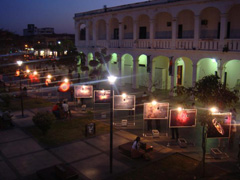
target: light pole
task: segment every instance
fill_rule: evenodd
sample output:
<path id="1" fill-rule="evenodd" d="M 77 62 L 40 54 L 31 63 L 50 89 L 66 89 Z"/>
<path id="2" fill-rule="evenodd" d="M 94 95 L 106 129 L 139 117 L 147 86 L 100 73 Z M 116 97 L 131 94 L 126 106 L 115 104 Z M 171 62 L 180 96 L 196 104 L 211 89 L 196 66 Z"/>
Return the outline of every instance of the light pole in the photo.
<path id="1" fill-rule="evenodd" d="M 112 173 L 112 163 L 113 147 L 113 86 L 117 78 L 118 77 L 113 76 L 109 76 L 108 79 L 109 82 L 111 86 L 111 90 L 110 97 L 111 95 L 110 111 L 110 173 Z"/>
<path id="2" fill-rule="evenodd" d="M 22 82 L 21 73 L 21 66 L 23 62 L 24 61 L 19 60 L 18 62 L 17 60 L 17 63 L 20 69 L 19 70 L 20 74 L 19 72 L 20 82 L 20 92 L 21 96 L 20 94 L 21 102 L 21 104 L 22 118 L 24 117 L 24 111 L 23 102 L 22 89 L 22 85 L 21 80 Z"/>

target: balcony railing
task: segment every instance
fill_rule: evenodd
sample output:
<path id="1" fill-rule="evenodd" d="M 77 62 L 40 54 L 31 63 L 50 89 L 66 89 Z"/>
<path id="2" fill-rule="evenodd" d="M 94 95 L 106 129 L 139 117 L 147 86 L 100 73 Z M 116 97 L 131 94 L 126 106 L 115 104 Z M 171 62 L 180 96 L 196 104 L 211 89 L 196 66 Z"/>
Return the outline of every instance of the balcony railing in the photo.
<path id="1" fill-rule="evenodd" d="M 135 40 L 129 39 L 125 39 L 121 40 L 109 40 L 111 41 L 103 40 L 96 40 L 98 41 L 89 40 L 87 45 L 87 41 L 80 41 L 76 42 L 76 46 L 80 48 L 91 47 L 97 47 L 116 48 L 130 48 L 149 49 L 151 48 L 156 49 L 171 49 L 172 47 L 172 39 L 154 39 L 151 44 L 150 39 L 140 39 L 133 41 Z M 240 39 L 225 39 L 223 44 L 223 41 L 220 50 L 220 40 L 218 39 L 200 39 L 199 38 L 197 47 L 194 46 L 194 39 L 176 39 L 176 49 L 183 50 L 191 50 L 195 49 L 209 51 L 213 51 L 224 50 L 224 46 L 222 50 L 222 48 L 225 44 L 225 50 L 230 51 L 240 51 Z"/>

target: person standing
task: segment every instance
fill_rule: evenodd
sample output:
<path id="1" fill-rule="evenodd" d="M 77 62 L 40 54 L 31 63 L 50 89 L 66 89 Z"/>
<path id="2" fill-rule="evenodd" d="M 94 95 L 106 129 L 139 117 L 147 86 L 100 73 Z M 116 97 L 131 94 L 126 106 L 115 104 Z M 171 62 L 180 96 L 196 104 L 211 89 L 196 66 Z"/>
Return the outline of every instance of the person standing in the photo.
<path id="1" fill-rule="evenodd" d="M 69 114 L 70 117 L 70 112 L 69 107 L 66 101 L 63 101 L 62 107 L 64 111 L 64 115 L 67 120 Z"/>

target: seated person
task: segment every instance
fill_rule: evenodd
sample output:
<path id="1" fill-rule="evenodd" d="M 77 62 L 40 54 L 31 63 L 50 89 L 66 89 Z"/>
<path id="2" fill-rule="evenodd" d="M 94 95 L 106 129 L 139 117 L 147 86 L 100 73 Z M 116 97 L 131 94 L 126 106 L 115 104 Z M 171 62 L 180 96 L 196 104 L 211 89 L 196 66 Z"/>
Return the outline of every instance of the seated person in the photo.
<path id="1" fill-rule="evenodd" d="M 55 117 L 59 119 L 60 117 L 60 111 L 59 104 L 57 103 L 53 106 L 52 111 L 52 112 L 55 116 Z"/>
<path id="2" fill-rule="evenodd" d="M 140 139 L 140 137 L 137 137 L 134 141 L 131 149 L 131 157 L 133 158 L 137 158 L 144 157 L 145 151 L 140 148 L 141 144 Z"/>

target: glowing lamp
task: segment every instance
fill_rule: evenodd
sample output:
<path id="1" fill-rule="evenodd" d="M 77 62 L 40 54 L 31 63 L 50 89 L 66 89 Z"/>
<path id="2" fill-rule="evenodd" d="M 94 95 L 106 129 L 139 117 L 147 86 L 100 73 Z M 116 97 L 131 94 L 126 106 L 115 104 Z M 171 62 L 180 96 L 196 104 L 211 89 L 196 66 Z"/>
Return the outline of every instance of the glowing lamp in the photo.
<path id="1" fill-rule="evenodd" d="M 15 76 L 19 76 L 20 74 L 20 70 L 17 70 Z"/>
<path id="2" fill-rule="evenodd" d="M 49 74 L 48 76 L 47 74 L 47 78 L 50 79 L 53 77 Z"/>
<path id="3" fill-rule="evenodd" d="M 217 108 L 213 107 L 209 110 L 213 113 L 217 112 Z"/>
<path id="4" fill-rule="evenodd" d="M 30 73 L 30 70 L 28 69 L 25 71 L 28 73 Z"/>
<path id="5" fill-rule="evenodd" d="M 123 93 L 122 96 L 124 99 L 127 97 L 126 93 Z"/>
<path id="6" fill-rule="evenodd" d="M 212 58 L 212 62 L 216 63 L 217 62 L 215 58 Z"/>
<path id="7" fill-rule="evenodd" d="M 67 79 L 66 77 L 64 80 L 65 83 L 68 83 L 69 81 L 68 77 Z"/>
<path id="8" fill-rule="evenodd" d="M 154 99 L 152 102 L 152 105 L 156 105 L 157 103 Z"/>
<path id="9" fill-rule="evenodd" d="M 182 111 L 182 108 L 180 107 L 176 108 L 179 110 L 177 111 Z"/>
<path id="10" fill-rule="evenodd" d="M 20 61 L 17 61 L 18 66 L 21 66 L 23 62 L 24 61 L 18 60 Z"/>
<path id="11" fill-rule="evenodd" d="M 36 70 L 35 72 L 34 70 L 33 75 L 37 75 L 38 74 Z"/>
<path id="12" fill-rule="evenodd" d="M 114 84 L 117 78 L 118 77 L 112 76 L 108 76 L 108 80 L 110 84 Z"/>

